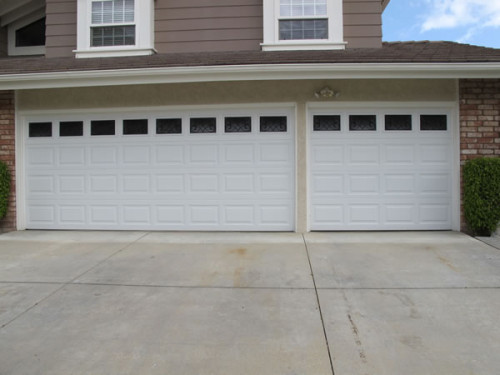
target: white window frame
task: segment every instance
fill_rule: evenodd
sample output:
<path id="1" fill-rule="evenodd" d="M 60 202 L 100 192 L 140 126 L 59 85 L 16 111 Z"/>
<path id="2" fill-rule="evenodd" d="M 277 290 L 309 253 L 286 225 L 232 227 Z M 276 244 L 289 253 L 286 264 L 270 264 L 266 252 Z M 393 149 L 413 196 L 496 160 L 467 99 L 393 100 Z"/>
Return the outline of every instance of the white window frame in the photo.
<path id="1" fill-rule="evenodd" d="M 91 46 L 92 6 L 92 0 L 78 0 L 77 9 L 78 20 L 77 23 L 77 49 L 73 51 L 77 58 L 109 57 L 150 55 L 155 53 L 154 46 L 154 0 L 135 0 L 134 5 L 134 21 L 136 36 L 135 45 L 123 46 L 117 46 L 95 47 Z"/>
<path id="2" fill-rule="evenodd" d="M 45 17 L 46 16 L 44 10 L 41 10 L 10 24 L 8 28 L 8 52 L 9 56 L 32 55 L 45 55 L 45 46 L 16 47 L 16 31 L 28 25 Z"/>
<path id="3" fill-rule="evenodd" d="M 267 51 L 300 50 L 338 50 L 345 49 L 346 42 L 343 39 L 343 13 L 342 0 L 327 0 L 327 14 L 325 17 L 321 16 L 313 17 L 297 17 L 297 19 L 319 19 L 328 18 L 328 39 L 287 40 L 279 40 L 279 34 L 280 8 L 280 0 L 266 0 L 263 2 L 264 20 L 264 39 L 262 45 L 262 50 Z M 285 20 L 291 17 L 286 17 Z"/>

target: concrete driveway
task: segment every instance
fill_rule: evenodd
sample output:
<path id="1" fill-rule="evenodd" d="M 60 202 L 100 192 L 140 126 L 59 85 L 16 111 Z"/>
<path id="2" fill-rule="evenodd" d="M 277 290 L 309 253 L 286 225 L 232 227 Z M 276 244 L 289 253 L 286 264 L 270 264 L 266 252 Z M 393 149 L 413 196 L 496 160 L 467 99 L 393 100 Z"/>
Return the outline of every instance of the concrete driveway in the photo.
<path id="1" fill-rule="evenodd" d="M 327 375 L 497 374 L 500 368 L 500 250 L 460 233 L 448 232 L 369 233 L 170 233 L 124 232 L 57 232 L 27 231 L 0 235 L 0 374 L 96 374 L 248 375 Z"/>

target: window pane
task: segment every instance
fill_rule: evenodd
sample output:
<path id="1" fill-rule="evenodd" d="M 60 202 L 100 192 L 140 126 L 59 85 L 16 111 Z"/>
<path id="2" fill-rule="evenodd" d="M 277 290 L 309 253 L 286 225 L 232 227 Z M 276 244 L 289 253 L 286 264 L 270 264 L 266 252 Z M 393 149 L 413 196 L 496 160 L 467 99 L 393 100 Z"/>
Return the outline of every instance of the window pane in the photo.
<path id="1" fill-rule="evenodd" d="M 412 119 L 411 115 L 385 115 L 385 131 L 401 131 L 412 130 Z"/>
<path id="2" fill-rule="evenodd" d="M 133 120 L 124 120 L 123 123 L 123 134 L 126 135 L 135 135 L 148 134 L 148 120 L 146 119 L 135 119 Z"/>
<path id="3" fill-rule="evenodd" d="M 216 133 L 216 118 L 191 118 L 190 121 L 190 133 Z"/>
<path id="4" fill-rule="evenodd" d="M 349 115 L 349 131 L 376 131 L 376 115 Z"/>
<path id="5" fill-rule="evenodd" d="M 446 131 L 447 129 L 447 116 L 445 115 L 421 115 L 420 119 L 421 123 L 420 125 L 420 129 L 424 131 Z"/>
<path id="6" fill-rule="evenodd" d="M 328 21 L 325 19 L 320 19 L 316 20 L 281 20 L 279 23 L 279 28 L 280 40 L 294 40 L 317 39 L 328 39 Z"/>
<path id="7" fill-rule="evenodd" d="M 313 127 L 314 131 L 341 131 L 341 119 L 340 115 L 315 115 L 313 122 Z"/>
<path id="8" fill-rule="evenodd" d="M 34 123 L 29 123 L 29 137 L 51 137 L 52 135 L 52 123 L 50 122 L 36 122 Z"/>
<path id="9" fill-rule="evenodd" d="M 99 120 L 97 121 L 92 121 L 91 124 L 91 135 L 93 136 L 110 135 L 115 135 L 115 121 L 113 120 Z"/>
<path id="10" fill-rule="evenodd" d="M 135 45 L 135 26 L 114 26 L 110 27 L 95 27 L 91 29 L 91 42 L 93 47 L 110 46 Z"/>
<path id="11" fill-rule="evenodd" d="M 173 118 L 171 119 L 157 119 L 156 122 L 156 133 L 159 134 L 181 134 L 182 132 L 182 119 L 178 118 Z"/>
<path id="12" fill-rule="evenodd" d="M 285 17 L 321 16 L 325 16 L 327 13 L 327 0 L 280 0 L 280 16 Z"/>
<path id="13" fill-rule="evenodd" d="M 260 120 L 260 131 L 263 132 L 286 132 L 287 130 L 287 117 L 283 116 L 267 116 L 265 117 L 261 117 Z"/>
<path id="14" fill-rule="evenodd" d="M 228 133 L 238 133 L 251 132 L 251 117 L 226 117 L 225 120 L 225 132 Z"/>
<path id="15" fill-rule="evenodd" d="M 83 122 L 81 121 L 68 121 L 66 122 L 60 122 L 59 127 L 59 134 L 61 137 L 68 136 L 83 136 Z"/>
<path id="16" fill-rule="evenodd" d="M 46 25 L 46 19 L 45 17 L 32 23 L 19 29 L 15 33 L 15 43 L 16 47 L 22 47 L 43 46 L 45 45 Z"/>
<path id="17" fill-rule="evenodd" d="M 134 0 L 115 0 L 109 1 L 92 1 L 92 24 L 101 24 L 124 23 L 130 23 L 134 22 Z"/>

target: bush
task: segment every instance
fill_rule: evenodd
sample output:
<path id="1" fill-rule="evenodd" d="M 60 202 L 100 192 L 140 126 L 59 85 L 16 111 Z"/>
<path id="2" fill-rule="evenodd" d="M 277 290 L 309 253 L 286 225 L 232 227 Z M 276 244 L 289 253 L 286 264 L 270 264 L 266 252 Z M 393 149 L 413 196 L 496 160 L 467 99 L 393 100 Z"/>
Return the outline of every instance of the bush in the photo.
<path id="1" fill-rule="evenodd" d="M 465 165 L 463 170 L 464 186 L 464 209 L 465 219 L 470 230 L 476 235 L 484 235 L 489 236 L 496 230 L 500 220 L 500 158 L 479 158 L 468 161 Z"/>
<path id="2" fill-rule="evenodd" d="M 4 218 L 7 212 L 9 195 L 10 193 L 10 174 L 7 165 L 3 162 L 0 161 L 0 219 Z"/>

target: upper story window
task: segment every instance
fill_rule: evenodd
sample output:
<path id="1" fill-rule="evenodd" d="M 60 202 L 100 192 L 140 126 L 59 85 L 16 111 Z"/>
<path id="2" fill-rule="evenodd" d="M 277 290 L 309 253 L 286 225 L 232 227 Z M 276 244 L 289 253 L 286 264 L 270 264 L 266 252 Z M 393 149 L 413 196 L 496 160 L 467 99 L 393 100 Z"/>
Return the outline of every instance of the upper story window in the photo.
<path id="1" fill-rule="evenodd" d="M 8 54 L 12 56 L 19 55 L 41 55 L 45 54 L 45 32 L 46 28 L 45 21 L 46 20 L 44 12 L 40 11 L 33 14 L 31 16 L 25 17 L 9 25 L 8 32 Z"/>
<path id="2" fill-rule="evenodd" d="M 270 0 L 264 2 L 264 41 L 262 45 L 263 50 L 296 50 L 319 49 L 344 49 L 343 34 L 342 0 Z"/>
<path id="3" fill-rule="evenodd" d="M 153 44 L 153 19 L 154 0 L 78 0 L 78 48 L 75 52 L 77 57 L 106 57 L 119 56 L 146 55 L 154 53 Z"/>

